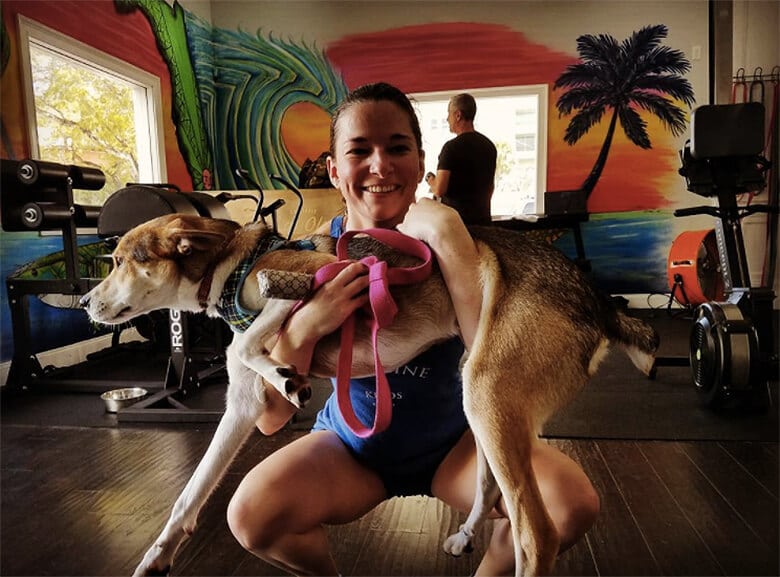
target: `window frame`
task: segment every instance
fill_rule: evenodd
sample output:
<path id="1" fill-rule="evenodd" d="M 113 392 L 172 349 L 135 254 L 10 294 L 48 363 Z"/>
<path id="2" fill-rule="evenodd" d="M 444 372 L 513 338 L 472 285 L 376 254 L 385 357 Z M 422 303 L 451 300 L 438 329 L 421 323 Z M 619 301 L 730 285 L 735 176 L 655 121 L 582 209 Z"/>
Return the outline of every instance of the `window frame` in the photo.
<path id="1" fill-rule="evenodd" d="M 537 100 L 536 145 L 536 181 L 535 214 L 540 215 L 545 214 L 544 197 L 547 187 L 548 118 L 549 112 L 549 86 L 545 84 L 531 84 L 481 88 L 466 88 L 443 91 L 414 93 L 409 95 L 415 103 L 423 103 L 442 100 L 447 101 L 453 96 L 462 93 L 469 93 L 478 101 L 476 124 L 479 125 L 480 113 L 480 98 L 516 96 L 535 96 Z M 428 158 L 438 158 L 439 151 L 426 151 Z M 493 214 L 497 217 L 509 217 L 510 215 Z M 520 213 L 511 216 L 520 217 Z M 446 114 L 446 103 L 443 112 Z M 486 136 L 491 136 L 485 132 Z"/>
<path id="2" fill-rule="evenodd" d="M 35 44 L 104 74 L 118 78 L 143 90 L 148 124 L 142 133 L 137 121 L 137 138 L 141 139 L 138 146 L 149 152 L 153 182 L 167 182 L 167 173 L 161 85 L 159 77 L 120 59 L 106 53 L 22 15 L 18 15 L 18 23 L 24 104 L 30 156 L 33 159 L 40 160 L 37 116 L 32 76 L 30 49 L 31 43 Z M 137 120 L 140 117 L 137 102 L 133 112 Z"/>

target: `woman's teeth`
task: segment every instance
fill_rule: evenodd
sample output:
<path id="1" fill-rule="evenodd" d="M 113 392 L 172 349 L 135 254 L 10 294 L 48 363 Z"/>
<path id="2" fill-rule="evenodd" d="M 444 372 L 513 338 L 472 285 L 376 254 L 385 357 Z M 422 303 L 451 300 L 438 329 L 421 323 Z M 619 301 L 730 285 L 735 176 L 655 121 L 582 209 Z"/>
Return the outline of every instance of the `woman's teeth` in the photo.
<path id="1" fill-rule="evenodd" d="M 382 186 L 376 185 L 370 186 L 365 187 L 365 190 L 370 193 L 388 193 L 394 191 L 397 187 L 394 185 L 384 185 Z"/>

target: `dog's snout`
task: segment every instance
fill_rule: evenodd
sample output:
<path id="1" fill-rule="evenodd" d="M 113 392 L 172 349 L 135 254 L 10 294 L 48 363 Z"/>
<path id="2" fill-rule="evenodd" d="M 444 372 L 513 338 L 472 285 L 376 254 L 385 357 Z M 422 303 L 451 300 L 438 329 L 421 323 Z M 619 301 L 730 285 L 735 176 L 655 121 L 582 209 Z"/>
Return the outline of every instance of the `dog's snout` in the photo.
<path id="1" fill-rule="evenodd" d="M 84 295 L 79 299 L 79 304 L 81 308 L 86 308 L 89 306 L 90 300 L 90 295 L 89 293 Z"/>

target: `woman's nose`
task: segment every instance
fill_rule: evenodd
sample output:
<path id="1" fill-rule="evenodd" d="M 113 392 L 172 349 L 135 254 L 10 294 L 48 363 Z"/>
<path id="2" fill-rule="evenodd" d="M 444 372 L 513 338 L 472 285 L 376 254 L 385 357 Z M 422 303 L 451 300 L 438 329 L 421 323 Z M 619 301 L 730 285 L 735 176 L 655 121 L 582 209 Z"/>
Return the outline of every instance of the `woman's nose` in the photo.
<path id="1" fill-rule="evenodd" d="M 370 160 L 370 169 L 372 173 L 380 177 L 385 177 L 392 172 L 392 161 L 390 155 L 381 150 L 375 150 L 372 154 Z"/>

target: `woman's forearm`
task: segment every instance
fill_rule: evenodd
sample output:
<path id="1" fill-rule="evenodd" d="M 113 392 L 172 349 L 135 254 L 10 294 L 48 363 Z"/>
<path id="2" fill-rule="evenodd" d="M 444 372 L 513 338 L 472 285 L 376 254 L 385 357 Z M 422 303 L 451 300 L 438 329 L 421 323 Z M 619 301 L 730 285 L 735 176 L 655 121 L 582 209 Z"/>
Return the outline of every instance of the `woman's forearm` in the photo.
<path id="1" fill-rule="evenodd" d="M 452 300 L 463 340 L 467 348 L 470 349 L 475 337 L 478 325 L 482 300 L 482 293 L 479 278 L 479 259 L 476 246 L 464 225 L 461 230 L 455 229 L 440 237 L 431 238 L 431 248 L 436 254 L 438 263 Z"/>
<path id="2" fill-rule="evenodd" d="M 472 346 L 477 329 L 482 301 L 482 293 L 479 277 L 480 271 L 477 247 L 460 217 L 455 210 L 429 199 L 420 199 L 417 203 L 411 206 L 404 221 L 397 227 L 401 232 L 427 242 L 436 255 L 438 263 L 452 300 L 463 340 L 468 349 Z"/>
<path id="3" fill-rule="evenodd" d="M 301 323 L 291 318 L 270 349 L 270 357 L 280 364 L 294 366 L 297 372 L 302 375 L 307 375 L 316 341 L 311 338 L 310 333 Z M 272 434 L 282 428 L 296 412 L 296 407 L 271 385 L 266 382 L 266 407 L 256 423 L 262 433 L 268 435 Z"/>

